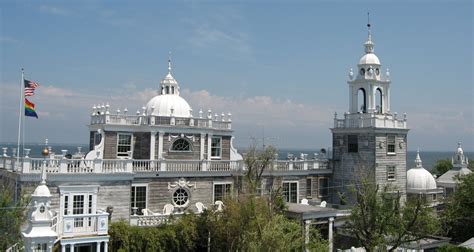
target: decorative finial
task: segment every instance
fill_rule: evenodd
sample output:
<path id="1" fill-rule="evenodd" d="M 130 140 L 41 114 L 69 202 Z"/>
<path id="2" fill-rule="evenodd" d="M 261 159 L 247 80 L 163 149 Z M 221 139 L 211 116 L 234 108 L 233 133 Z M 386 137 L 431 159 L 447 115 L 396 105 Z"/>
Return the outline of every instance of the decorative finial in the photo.
<path id="1" fill-rule="evenodd" d="M 172 68 L 171 65 L 171 51 L 169 51 L 168 60 L 168 73 L 172 74 L 171 73 Z"/>
<path id="2" fill-rule="evenodd" d="M 416 160 L 415 158 L 415 164 L 417 168 L 421 168 L 422 166 L 422 161 L 419 154 L 419 147 L 417 150 Z"/>
<path id="3" fill-rule="evenodd" d="M 368 38 L 370 42 L 371 40 L 371 29 L 370 18 L 370 14 L 368 11 L 367 14 L 368 22 L 367 20 L 368 34 Z"/>

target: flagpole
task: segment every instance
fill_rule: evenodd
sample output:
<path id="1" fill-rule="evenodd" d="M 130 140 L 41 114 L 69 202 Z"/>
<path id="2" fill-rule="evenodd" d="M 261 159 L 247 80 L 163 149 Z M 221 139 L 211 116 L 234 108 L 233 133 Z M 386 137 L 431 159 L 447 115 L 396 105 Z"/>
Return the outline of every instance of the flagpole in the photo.
<path id="1" fill-rule="evenodd" d="M 25 69 L 21 68 L 22 76 L 21 74 L 20 93 L 19 112 L 19 117 L 18 130 L 17 149 L 17 164 L 19 163 L 20 149 L 21 130 L 22 118 L 22 112 L 24 89 L 24 70 Z"/>

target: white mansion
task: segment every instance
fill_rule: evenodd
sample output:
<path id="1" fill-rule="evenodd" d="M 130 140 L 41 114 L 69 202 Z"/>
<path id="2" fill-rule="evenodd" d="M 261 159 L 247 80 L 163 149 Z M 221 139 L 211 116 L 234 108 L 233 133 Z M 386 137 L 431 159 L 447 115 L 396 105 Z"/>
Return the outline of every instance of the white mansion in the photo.
<path id="1" fill-rule="evenodd" d="M 185 99 L 180 96 L 180 86 L 172 74 L 171 62 L 168 60 L 168 72 L 160 82 L 159 93 L 135 114 L 119 110 L 113 111 L 109 105 L 94 106 L 89 124 L 90 138 L 90 149 L 87 155 L 70 155 L 66 149 L 59 155 L 46 150 L 44 158 L 30 158 L 27 150 L 23 157 L 17 157 L 4 148 L 0 161 L 0 179 L 4 185 L 9 185 L 20 195 L 24 193 L 32 194 L 33 201 L 29 213 L 28 229 L 24 232 L 26 251 L 50 251 L 53 244 L 59 244 L 62 251 L 107 251 L 109 238 L 108 233 L 108 222 L 124 219 L 132 225 L 143 226 L 155 226 L 167 221 L 170 215 L 179 215 L 186 211 L 201 212 L 204 208 L 219 209 L 223 207 L 222 199 L 235 193 L 238 179 L 246 170 L 242 157 L 233 146 L 233 134 L 231 114 L 215 114 L 211 110 L 194 112 Z M 325 200 L 339 205 L 340 197 L 347 195 L 348 186 L 358 182 L 361 170 L 372 172 L 377 184 L 393 184 L 402 192 L 420 192 L 435 195 L 440 194 L 436 183 L 421 166 L 421 159 L 417 158 L 415 170 L 409 170 L 407 187 L 407 117 L 391 111 L 390 82 L 388 70 L 382 75 L 381 64 L 375 53 L 370 31 L 365 45 L 365 52 L 359 61 L 356 73 L 351 70 L 349 74 L 349 112 L 344 113 L 343 118 L 334 117 L 332 157 L 328 158 L 324 152 L 310 159 L 286 160 L 277 160 L 265 171 L 261 191 L 263 195 L 272 187 L 282 187 L 284 199 L 290 204 L 304 202 L 306 206 L 302 208 L 293 208 L 304 223 L 310 225 L 313 218 L 329 224 L 329 240 L 332 245 L 332 226 L 338 211 L 327 211 L 311 210 L 309 205 L 325 205 Z M 456 159 L 461 170 L 467 162 Z"/>

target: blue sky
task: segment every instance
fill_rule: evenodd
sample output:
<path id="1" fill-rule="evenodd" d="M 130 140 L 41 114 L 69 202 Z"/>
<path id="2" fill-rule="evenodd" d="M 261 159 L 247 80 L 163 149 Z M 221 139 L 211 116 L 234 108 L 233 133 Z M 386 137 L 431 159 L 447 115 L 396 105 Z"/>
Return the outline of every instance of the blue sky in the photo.
<path id="1" fill-rule="evenodd" d="M 135 111 L 155 95 L 160 80 L 166 73 L 168 51 L 172 51 L 174 77 L 180 82 L 182 93 L 195 111 L 211 108 L 216 112 L 232 112 L 237 146 L 247 146 L 252 138 L 261 138 L 264 130 L 268 142 L 279 147 L 318 148 L 331 146 L 331 133 L 334 112 L 341 114 L 348 110 L 347 74 L 350 67 L 354 68 L 363 53 L 363 44 L 367 38 L 366 11 L 370 11 L 375 50 L 384 68 L 390 68 L 392 84 L 391 102 L 392 112 L 407 113 L 410 130 L 408 139 L 409 149 L 436 150 L 454 150 L 459 140 L 467 150 L 474 150 L 473 1 L 447 1 L 207 1 L 1 1 L 0 51 L 1 55 L 0 102 L 1 124 L 0 141 L 16 142 L 20 67 L 26 68 L 26 77 L 42 84 L 31 100 L 36 104 L 40 119 L 27 119 L 26 136 L 27 142 L 42 142 L 45 137 L 56 143 L 87 143 L 87 126 L 92 104 L 109 102 L 112 107 Z"/>

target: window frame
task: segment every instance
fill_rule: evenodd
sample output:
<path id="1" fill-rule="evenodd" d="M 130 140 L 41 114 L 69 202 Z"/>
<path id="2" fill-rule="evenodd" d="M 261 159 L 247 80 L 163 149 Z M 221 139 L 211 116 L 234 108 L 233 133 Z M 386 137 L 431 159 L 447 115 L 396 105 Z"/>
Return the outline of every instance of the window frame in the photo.
<path id="1" fill-rule="evenodd" d="M 387 165 L 386 168 L 386 175 L 387 181 L 396 181 L 396 165 Z M 391 171 L 389 170 L 393 169 L 393 171 Z"/>
<path id="2" fill-rule="evenodd" d="M 318 177 L 318 198 L 323 198 L 328 196 L 329 194 L 329 178 L 327 177 Z M 325 187 L 321 187 L 323 184 L 320 182 L 324 180 L 325 181 L 326 181 L 327 186 Z M 325 194 L 322 194 L 322 192 L 325 192 Z"/>
<path id="3" fill-rule="evenodd" d="M 299 181 L 295 180 L 286 180 L 282 182 L 282 191 L 284 199 L 286 203 L 299 203 Z M 292 190 L 291 189 L 291 184 L 295 184 L 296 182 L 296 202 L 293 202 L 291 199 Z M 288 196 L 287 198 L 285 194 L 285 184 L 288 184 Z M 287 199 L 288 198 L 288 201 Z"/>
<path id="4" fill-rule="evenodd" d="M 307 198 L 311 199 L 313 194 L 312 195 L 313 191 L 313 187 L 312 189 L 313 183 L 313 179 L 311 177 L 307 177 L 306 180 L 306 198 Z M 309 181 L 309 185 L 308 187 L 308 183 Z"/>
<path id="5" fill-rule="evenodd" d="M 387 155 L 396 155 L 396 135 L 391 134 L 386 136 L 387 150 Z M 391 151 L 391 150 L 393 146 L 393 151 Z"/>
<path id="6" fill-rule="evenodd" d="M 179 153 L 188 153 L 193 151 L 193 147 L 192 142 L 187 139 L 183 137 L 180 137 L 173 141 L 170 146 L 169 149 L 170 152 Z M 175 143 L 176 143 L 181 140 L 187 142 L 189 147 L 189 150 L 178 150 L 174 149 Z"/>
<path id="7" fill-rule="evenodd" d="M 234 196 L 233 195 L 233 183 L 231 182 L 214 182 L 213 184 L 212 197 L 212 201 L 213 205 L 217 200 L 223 201 L 225 198 Z M 222 195 L 222 199 L 216 199 L 216 186 L 224 186 L 224 189 Z M 227 191 L 226 189 L 227 185 L 229 185 L 229 191 L 227 196 Z"/>
<path id="8" fill-rule="evenodd" d="M 116 157 L 119 158 L 131 158 L 133 155 L 133 148 L 134 144 L 133 137 L 133 133 L 117 133 L 117 137 L 116 152 Z M 128 136 L 130 136 L 130 142 L 129 147 L 130 145 L 130 150 L 126 152 L 119 152 L 119 147 L 122 146 L 128 146 L 124 144 L 120 144 L 120 137 L 121 135 Z M 129 154 L 130 151 L 130 156 Z"/>
<path id="9" fill-rule="evenodd" d="M 210 142 L 211 147 L 210 149 L 211 153 L 210 155 L 211 159 L 221 159 L 222 155 L 222 137 L 220 136 L 212 136 L 211 139 L 211 144 Z M 215 139 L 219 139 L 219 145 L 218 147 L 214 147 L 213 144 L 213 140 Z M 219 152 L 219 154 L 217 155 L 213 155 L 213 149 L 217 149 Z"/>
<path id="10" fill-rule="evenodd" d="M 133 187 L 145 187 L 145 207 L 141 209 L 145 209 L 148 208 L 148 197 L 149 195 L 148 184 L 144 183 L 132 183 L 130 189 L 131 196 L 130 199 L 130 207 L 131 215 L 133 215 L 133 207 L 137 207 L 137 211 L 136 213 L 137 215 L 141 215 L 143 214 L 140 209 L 135 205 L 137 205 L 136 201 L 137 202 L 136 198 L 137 192 L 135 188 L 134 194 L 133 196 Z"/>
<path id="11" fill-rule="evenodd" d="M 174 206 L 178 207 L 179 208 L 184 208 L 188 206 L 191 200 L 191 194 L 188 188 L 183 187 L 179 187 L 174 190 L 173 191 L 171 195 L 171 200 Z M 175 195 L 178 191 L 182 191 L 181 190 L 186 194 L 186 200 L 183 204 L 179 204 L 178 205 L 177 200 L 175 200 Z"/>
<path id="12" fill-rule="evenodd" d="M 358 141 L 359 143 L 358 135 L 348 135 L 347 146 L 347 152 L 350 153 L 358 153 Z M 355 138 L 355 142 L 354 144 L 354 140 Z"/>

